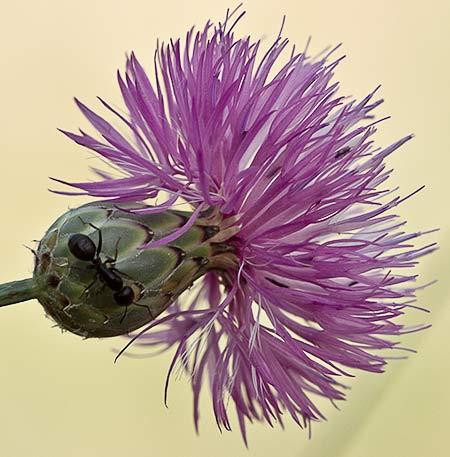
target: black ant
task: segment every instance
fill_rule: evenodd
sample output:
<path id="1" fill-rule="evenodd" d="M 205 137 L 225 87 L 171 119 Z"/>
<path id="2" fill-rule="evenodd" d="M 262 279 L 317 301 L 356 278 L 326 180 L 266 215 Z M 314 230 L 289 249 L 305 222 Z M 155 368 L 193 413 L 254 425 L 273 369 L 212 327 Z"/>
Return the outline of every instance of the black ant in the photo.
<path id="1" fill-rule="evenodd" d="M 116 304 L 125 307 L 125 311 L 120 321 L 121 324 L 125 318 L 127 311 L 129 305 L 134 304 L 138 306 L 145 307 L 151 315 L 148 306 L 135 303 L 135 293 L 131 287 L 123 284 L 123 280 L 114 266 L 117 259 L 119 238 L 116 244 L 116 250 L 114 258 L 107 257 L 103 262 L 100 256 L 102 245 L 102 233 L 100 229 L 91 223 L 86 223 L 97 230 L 99 234 L 98 239 L 98 245 L 96 246 L 93 240 L 88 236 L 80 233 L 71 235 L 68 241 L 68 246 L 71 253 L 79 260 L 93 262 L 89 267 L 96 269 L 96 276 L 94 280 L 85 290 L 83 294 L 96 282 L 97 277 L 114 292 L 113 296 Z"/>

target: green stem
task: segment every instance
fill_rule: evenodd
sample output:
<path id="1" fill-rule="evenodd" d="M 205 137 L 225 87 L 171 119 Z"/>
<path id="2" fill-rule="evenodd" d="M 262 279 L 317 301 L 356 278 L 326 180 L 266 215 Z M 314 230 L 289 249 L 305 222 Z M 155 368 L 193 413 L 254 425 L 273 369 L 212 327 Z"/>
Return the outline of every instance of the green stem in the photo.
<path id="1" fill-rule="evenodd" d="M 38 293 L 38 289 L 35 282 L 32 278 L 22 280 L 14 281 L 0 285 L 0 307 L 9 305 L 25 301 L 36 298 Z"/>

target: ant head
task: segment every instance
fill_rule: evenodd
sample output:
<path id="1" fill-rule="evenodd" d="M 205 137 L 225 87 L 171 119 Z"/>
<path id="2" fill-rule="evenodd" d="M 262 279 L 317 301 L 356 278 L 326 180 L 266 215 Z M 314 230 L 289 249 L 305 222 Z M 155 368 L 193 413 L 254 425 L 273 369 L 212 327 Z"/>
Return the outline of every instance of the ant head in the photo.
<path id="1" fill-rule="evenodd" d="M 68 245 L 70 251 L 77 259 L 85 261 L 90 261 L 94 259 L 96 254 L 96 248 L 95 244 L 89 236 L 82 234 L 74 234 L 69 238 Z"/>

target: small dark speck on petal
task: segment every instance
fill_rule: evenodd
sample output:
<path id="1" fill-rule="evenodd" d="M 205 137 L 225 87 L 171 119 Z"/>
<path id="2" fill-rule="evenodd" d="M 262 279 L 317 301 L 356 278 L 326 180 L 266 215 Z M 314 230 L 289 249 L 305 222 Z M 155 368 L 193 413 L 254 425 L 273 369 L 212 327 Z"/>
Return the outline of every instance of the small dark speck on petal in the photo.
<path id="1" fill-rule="evenodd" d="M 265 279 L 266 279 L 273 284 L 279 287 L 288 288 L 290 287 L 286 285 L 275 280 L 271 278 L 266 277 Z"/>
<path id="2" fill-rule="evenodd" d="M 352 150 L 351 149 L 351 148 L 347 146 L 348 147 L 344 147 L 336 152 L 335 157 L 335 158 L 339 158 L 343 156 Z"/>

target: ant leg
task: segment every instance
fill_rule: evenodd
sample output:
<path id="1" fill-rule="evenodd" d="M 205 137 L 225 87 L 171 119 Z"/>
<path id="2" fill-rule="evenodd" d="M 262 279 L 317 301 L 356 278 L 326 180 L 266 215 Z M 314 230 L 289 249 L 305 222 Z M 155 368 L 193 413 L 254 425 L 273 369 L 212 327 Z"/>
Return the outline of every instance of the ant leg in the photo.
<path id="1" fill-rule="evenodd" d="M 139 304 L 135 302 L 132 303 L 136 306 L 138 306 L 144 308 L 146 308 L 149 314 L 153 321 L 154 317 L 152 313 L 151 314 L 150 308 L 146 305 Z"/>
<path id="2" fill-rule="evenodd" d="M 137 281 L 132 277 L 126 273 L 114 267 L 111 267 L 110 270 L 115 272 L 128 279 L 136 284 Z M 108 261 L 104 262 L 107 263 Z"/>
<path id="3" fill-rule="evenodd" d="M 81 216 L 78 216 L 78 217 L 81 221 L 82 223 L 86 225 L 90 225 L 92 227 L 97 230 L 99 230 L 101 229 L 90 222 L 87 222 L 83 220 Z"/>
<path id="4" fill-rule="evenodd" d="M 97 248 L 96 255 L 99 256 L 102 246 L 102 236 L 101 229 L 90 222 L 87 222 L 82 219 L 81 216 L 78 216 L 82 223 L 86 225 L 90 225 L 92 228 L 96 229 L 99 233 L 99 237 L 98 244 Z"/>
<path id="5" fill-rule="evenodd" d="M 98 230 L 98 243 L 97 248 L 96 255 L 98 258 L 101 252 L 102 246 L 102 233 L 100 229 L 96 227 L 92 224 L 88 224 L 90 225 Z"/>
<path id="6" fill-rule="evenodd" d="M 113 264 L 117 261 L 118 253 L 118 246 L 121 239 L 120 236 L 117 240 L 115 247 L 115 253 L 113 258 L 107 257 L 106 261 L 104 262 L 105 264 L 108 263 Z"/>
<path id="7" fill-rule="evenodd" d="M 125 305 L 125 310 L 123 315 L 120 321 L 120 323 L 121 325 L 124 320 L 126 316 L 128 308 L 128 305 Z"/>
<path id="8" fill-rule="evenodd" d="M 115 254 L 113 259 L 114 263 L 116 262 L 118 255 L 118 249 L 119 243 L 121 238 L 119 237 L 117 240 L 115 247 Z"/>
<path id="9" fill-rule="evenodd" d="M 80 298 L 84 296 L 87 291 L 97 282 L 98 275 L 97 273 L 94 279 L 85 289 L 80 296 Z"/>

